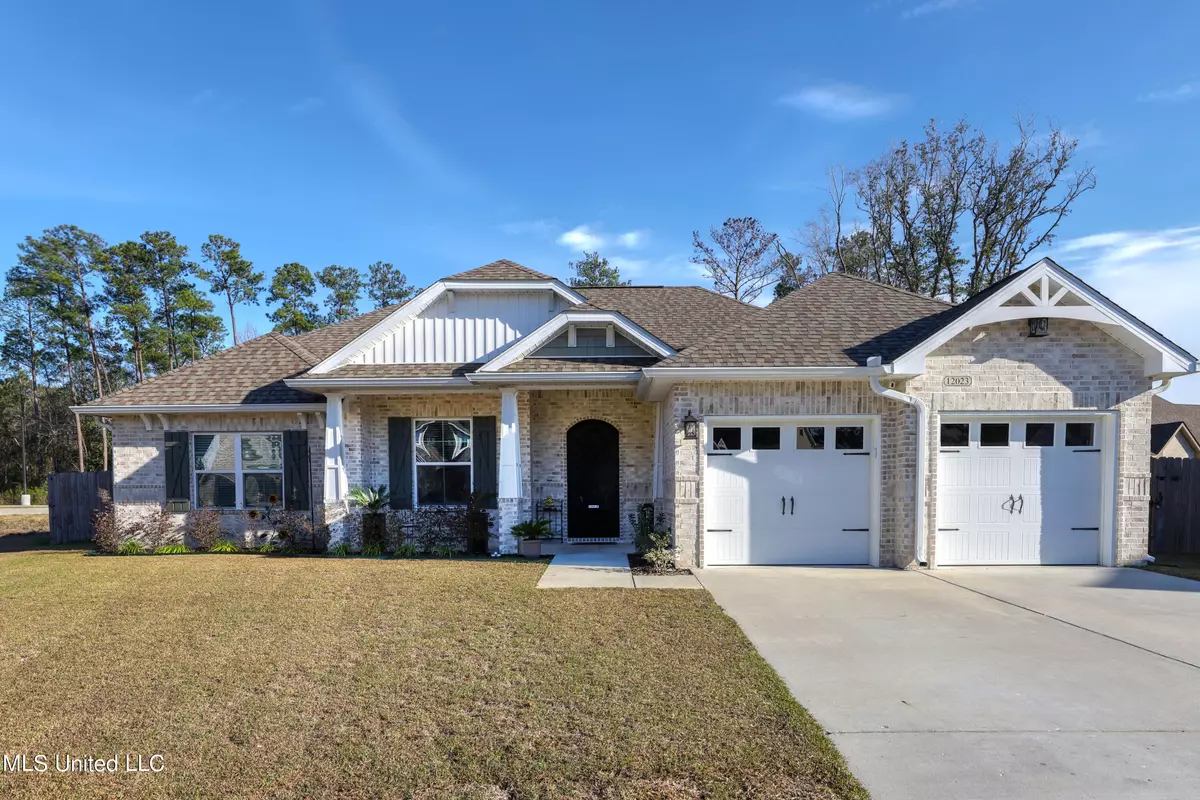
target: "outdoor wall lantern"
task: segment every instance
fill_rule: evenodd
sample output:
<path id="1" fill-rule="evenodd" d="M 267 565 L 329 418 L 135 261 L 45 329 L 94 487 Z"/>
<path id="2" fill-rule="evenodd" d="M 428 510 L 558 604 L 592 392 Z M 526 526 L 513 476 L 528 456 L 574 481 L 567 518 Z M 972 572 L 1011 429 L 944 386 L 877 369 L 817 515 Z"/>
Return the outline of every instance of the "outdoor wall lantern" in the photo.
<path id="1" fill-rule="evenodd" d="M 1049 319 L 1045 317 L 1028 319 L 1029 337 L 1041 337 L 1048 336 L 1049 332 Z"/>
<path id="2" fill-rule="evenodd" d="M 699 421 L 689 410 L 683 421 L 684 438 L 687 440 L 696 440 L 698 437 L 698 425 Z"/>

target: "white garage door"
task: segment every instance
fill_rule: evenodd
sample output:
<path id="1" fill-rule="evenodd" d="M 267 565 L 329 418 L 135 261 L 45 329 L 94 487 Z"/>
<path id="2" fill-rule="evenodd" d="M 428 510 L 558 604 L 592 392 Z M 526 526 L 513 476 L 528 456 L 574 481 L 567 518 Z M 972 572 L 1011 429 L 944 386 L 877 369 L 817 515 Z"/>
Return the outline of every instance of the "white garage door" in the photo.
<path id="1" fill-rule="evenodd" d="M 940 565 L 969 564 L 1097 564 L 1100 557 L 1102 447 L 1098 419 L 1067 417 L 968 418 L 943 414 L 939 434 L 936 563 Z"/>
<path id="2" fill-rule="evenodd" d="M 828 419 L 758 420 L 746 418 L 709 418 L 705 483 L 705 565 L 868 564 L 870 559 L 874 449 L 873 417 Z"/>

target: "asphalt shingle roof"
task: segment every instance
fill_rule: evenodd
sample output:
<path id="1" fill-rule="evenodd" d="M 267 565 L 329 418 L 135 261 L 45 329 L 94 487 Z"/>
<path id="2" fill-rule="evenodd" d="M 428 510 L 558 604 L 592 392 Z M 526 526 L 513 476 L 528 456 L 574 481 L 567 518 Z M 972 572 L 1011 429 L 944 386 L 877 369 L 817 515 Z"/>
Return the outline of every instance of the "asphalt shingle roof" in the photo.
<path id="1" fill-rule="evenodd" d="M 632 286 L 628 287 L 573 287 L 588 301 L 587 305 L 598 309 L 620 313 L 678 352 L 710 337 L 717 331 L 723 330 L 761 314 L 763 310 L 697 286 Z"/>
<path id="2" fill-rule="evenodd" d="M 936 318 L 951 308 L 949 304 L 836 272 L 811 282 L 741 322 L 723 330 L 712 326 L 708 338 L 659 363 L 661 367 L 760 366 L 864 366 L 869 357 L 879 355 L 886 361 L 906 351 L 941 326 Z"/>
<path id="3" fill-rule="evenodd" d="M 1200 441 L 1200 405 L 1188 404 L 1176 404 L 1155 395 L 1152 400 L 1152 441 L 1151 446 L 1152 454 L 1158 454 L 1182 424 L 1194 440 Z"/>
<path id="4" fill-rule="evenodd" d="M 647 366 L 651 366 L 659 361 L 656 357 L 640 357 L 632 356 L 615 358 L 541 358 L 535 357 L 519 360 L 498 370 L 501 373 L 587 372 L 635 371 Z"/>
<path id="5" fill-rule="evenodd" d="M 553 277 L 536 271 L 515 262 L 505 259 L 501 259 L 479 267 L 444 278 L 443 280 L 554 280 Z"/>
<path id="6" fill-rule="evenodd" d="M 473 372 L 480 367 L 481 363 L 410 363 L 406 364 L 353 364 L 342 366 L 323 374 L 323 378 L 432 378 L 457 377 Z"/>

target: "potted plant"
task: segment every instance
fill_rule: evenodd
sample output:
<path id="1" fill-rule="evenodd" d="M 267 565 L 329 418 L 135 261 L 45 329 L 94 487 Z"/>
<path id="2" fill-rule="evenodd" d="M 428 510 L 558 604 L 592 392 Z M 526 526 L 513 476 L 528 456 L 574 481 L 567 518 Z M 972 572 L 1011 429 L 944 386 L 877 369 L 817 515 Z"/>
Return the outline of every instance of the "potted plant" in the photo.
<path id="1" fill-rule="evenodd" d="M 520 522 L 512 527 L 512 534 L 519 539 L 519 552 L 524 558 L 541 558 L 541 540 L 550 538 L 552 534 L 549 520 L 545 518 Z"/>
<path id="2" fill-rule="evenodd" d="M 356 487 L 350 491 L 350 498 L 361 508 L 362 522 L 362 545 L 364 552 L 382 552 L 385 543 L 386 525 L 385 510 L 390 500 L 390 494 L 387 486 L 381 485 L 377 488 L 367 487 Z"/>

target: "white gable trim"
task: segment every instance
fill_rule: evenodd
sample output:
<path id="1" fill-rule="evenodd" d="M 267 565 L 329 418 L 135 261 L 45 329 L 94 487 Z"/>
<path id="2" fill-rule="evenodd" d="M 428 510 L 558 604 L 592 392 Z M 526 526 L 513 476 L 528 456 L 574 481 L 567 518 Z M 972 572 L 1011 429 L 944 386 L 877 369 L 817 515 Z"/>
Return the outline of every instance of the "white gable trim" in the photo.
<path id="1" fill-rule="evenodd" d="M 590 326 L 610 324 L 646 349 L 666 358 L 675 353 L 673 349 L 619 313 L 607 311 L 566 311 L 557 315 L 524 337 L 517 340 L 478 370 L 475 375 L 496 372 L 530 354 L 548 342 L 570 325 L 585 325 Z"/>
<path id="2" fill-rule="evenodd" d="M 1196 359 L 1047 258 L 1034 264 L 1017 279 L 895 360 L 890 371 L 898 375 L 917 375 L 925 372 L 925 357 L 964 331 L 979 325 L 1037 317 L 1091 321 L 1144 357 L 1147 378 L 1196 372 Z M 1059 301 L 1069 292 L 1084 301 L 1087 305 L 1060 305 Z M 1016 297 L 1022 297 L 1029 305 L 1003 305 Z M 1050 295 L 1050 278 L 1062 287 Z M 1028 290 L 1035 284 L 1038 291 Z"/>
<path id="3" fill-rule="evenodd" d="M 314 375 L 324 374 L 345 364 L 372 345 L 388 331 L 401 326 L 435 304 L 446 292 L 463 291 L 490 292 L 535 291 L 551 291 L 573 304 L 585 303 L 585 298 L 557 280 L 535 281 L 479 281 L 441 280 L 431 285 L 407 303 L 309 370 L 307 374 Z"/>

